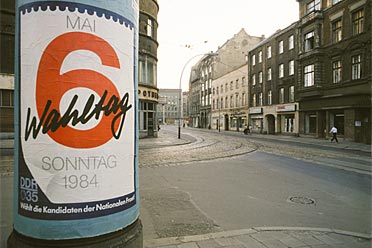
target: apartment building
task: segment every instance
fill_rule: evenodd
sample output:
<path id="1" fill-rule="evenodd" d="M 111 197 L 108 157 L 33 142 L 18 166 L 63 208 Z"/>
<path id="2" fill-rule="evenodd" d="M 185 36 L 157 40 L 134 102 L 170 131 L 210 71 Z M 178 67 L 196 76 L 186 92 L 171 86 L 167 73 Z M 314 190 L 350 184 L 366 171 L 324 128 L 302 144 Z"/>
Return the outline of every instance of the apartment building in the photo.
<path id="1" fill-rule="evenodd" d="M 254 132 L 274 134 L 279 133 L 283 134 L 298 135 L 299 129 L 299 104 L 295 101 L 296 81 L 296 74 L 297 65 L 296 61 L 297 55 L 297 38 L 296 27 L 297 23 L 294 23 L 283 30 L 279 30 L 249 51 L 248 55 L 249 100 L 249 124 Z"/>
<path id="2" fill-rule="evenodd" d="M 300 103 L 300 134 L 312 135 L 316 137 L 326 137 L 331 127 L 336 126 L 341 136 L 350 140 L 366 143 L 371 143 L 371 9 L 371 0 L 299 0 L 300 16 L 298 29 L 299 43 L 297 88 L 297 99 Z"/>
<path id="3" fill-rule="evenodd" d="M 247 65 L 244 65 L 218 78 L 213 81 L 212 96 L 212 128 L 220 130 L 231 130 L 242 131 L 248 124 L 248 93 L 247 70 Z"/>
<path id="4" fill-rule="evenodd" d="M 158 46 L 157 37 L 157 29 L 158 27 L 157 18 L 159 7 L 157 0 L 140 0 L 139 27 L 139 43 L 138 66 L 138 94 L 139 104 L 138 108 L 139 114 L 139 138 L 148 137 L 157 137 L 158 126 L 157 119 L 157 111 L 156 113 L 159 97 L 159 90 L 157 87 L 157 50 Z"/>

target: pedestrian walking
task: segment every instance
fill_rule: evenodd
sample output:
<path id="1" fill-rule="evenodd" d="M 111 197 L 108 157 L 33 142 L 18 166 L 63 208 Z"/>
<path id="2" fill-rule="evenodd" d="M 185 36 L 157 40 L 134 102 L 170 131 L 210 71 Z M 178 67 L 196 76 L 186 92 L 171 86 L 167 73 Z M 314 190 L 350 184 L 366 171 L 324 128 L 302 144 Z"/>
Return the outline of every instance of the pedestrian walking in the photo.
<path id="1" fill-rule="evenodd" d="M 333 126 L 330 131 L 331 134 L 332 132 L 332 137 L 331 141 L 332 143 L 334 139 L 338 144 L 337 133 L 337 128 L 334 126 Z"/>

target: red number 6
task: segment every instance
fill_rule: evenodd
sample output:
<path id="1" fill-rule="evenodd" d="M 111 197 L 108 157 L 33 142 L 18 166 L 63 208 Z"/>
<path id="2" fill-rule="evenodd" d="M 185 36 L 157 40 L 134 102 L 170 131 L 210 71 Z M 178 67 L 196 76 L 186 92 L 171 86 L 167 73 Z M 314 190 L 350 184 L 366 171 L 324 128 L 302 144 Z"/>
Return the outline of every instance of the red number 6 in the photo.
<path id="1" fill-rule="evenodd" d="M 114 84 L 105 76 L 95 71 L 86 69 L 78 69 L 67 72 L 61 75 L 60 70 L 63 62 L 67 55 L 72 52 L 78 50 L 85 50 L 92 51 L 100 57 L 103 65 L 120 68 L 119 60 L 114 50 L 108 42 L 95 35 L 81 32 L 71 32 L 56 37 L 46 48 L 41 57 L 37 75 L 36 88 L 36 102 L 39 118 L 43 113 L 47 100 L 51 101 L 51 109 L 59 110 L 60 102 L 62 97 L 67 91 L 77 87 L 89 88 L 102 97 L 105 90 L 108 92 L 108 96 L 114 95 L 121 98 Z M 63 145 L 74 148 L 90 148 L 99 146 L 109 141 L 112 137 L 110 126 L 114 117 L 113 115 L 108 116 L 102 115 L 100 122 L 93 128 L 85 130 L 80 130 L 67 126 L 59 129 L 54 132 L 49 131 L 48 134 L 53 140 Z M 119 126 L 119 122 L 115 126 L 116 131 Z M 107 104 L 109 96 L 104 103 Z"/>

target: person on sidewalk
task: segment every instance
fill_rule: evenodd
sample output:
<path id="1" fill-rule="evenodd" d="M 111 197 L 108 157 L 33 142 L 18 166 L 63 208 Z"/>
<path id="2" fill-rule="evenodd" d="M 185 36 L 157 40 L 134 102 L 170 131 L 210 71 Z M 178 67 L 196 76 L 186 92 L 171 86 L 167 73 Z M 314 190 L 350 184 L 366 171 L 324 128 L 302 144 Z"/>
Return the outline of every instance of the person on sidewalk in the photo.
<path id="1" fill-rule="evenodd" d="M 334 126 L 333 126 L 330 131 L 331 134 L 332 132 L 332 137 L 331 141 L 332 143 L 334 139 L 338 144 L 337 133 L 337 128 Z"/>

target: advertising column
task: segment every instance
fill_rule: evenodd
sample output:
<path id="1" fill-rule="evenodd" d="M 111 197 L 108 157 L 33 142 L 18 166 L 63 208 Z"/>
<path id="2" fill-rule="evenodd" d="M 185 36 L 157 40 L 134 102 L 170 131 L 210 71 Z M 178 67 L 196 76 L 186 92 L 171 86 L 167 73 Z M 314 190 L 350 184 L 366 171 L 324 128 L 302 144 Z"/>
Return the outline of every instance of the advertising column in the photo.
<path id="1" fill-rule="evenodd" d="M 14 231 L 27 237 L 46 240 L 78 239 L 98 236 L 120 230 L 136 222 L 139 215 L 138 209 L 137 142 L 137 86 L 138 0 L 95 1 L 91 0 L 61 1 L 42 1 L 18 0 L 17 5 L 16 80 L 16 139 L 14 214 Z"/>

